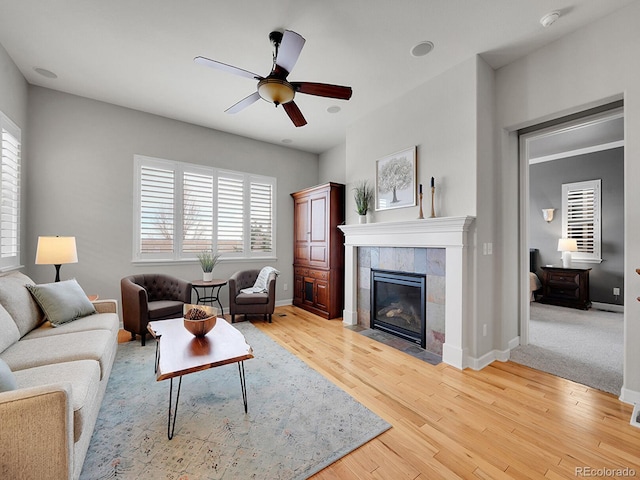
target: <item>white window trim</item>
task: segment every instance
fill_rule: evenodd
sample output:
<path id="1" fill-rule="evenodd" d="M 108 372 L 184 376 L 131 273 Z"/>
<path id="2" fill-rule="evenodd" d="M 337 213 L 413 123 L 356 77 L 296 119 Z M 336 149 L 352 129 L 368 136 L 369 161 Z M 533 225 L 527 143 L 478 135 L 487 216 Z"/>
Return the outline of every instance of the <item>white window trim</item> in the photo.
<path id="1" fill-rule="evenodd" d="M 233 261 L 277 260 L 276 253 L 276 229 L 277 183 L 276 178 L 235 171 L 228 170 L 140 155 L 135 154 L 133 163 L 134 167 L 133 236 L 132 263 L 136 264 L 171 265 L 197 263 L 196 254 L 182 254 L 182 180 L 184 171 L 195 172 L 214 176 L 213 208 L 214 216 L 214 223 L 212 243 L 212 250 L 217 251 L 218 232 L 216 219 L 218 214 L 217 195 L 217 184 L 219 176 L 230 175 L 243 177 L 244 181 L 244 199 L 245 203 L 243 252 L 235 253 L 226 253 L 220 258 L 220 262 Z M 175 183 L 174 196 L 174 254 L 142 254 L 140 247 L 141 243 L 140 238 L 141 170 L 142 166 L 173 170 Z M 273 216 L 272 221 L 272 251 L 264 253 L 258 252 L 251 252 L 250 237 L 250 194 L 249 196 L 251 181 L 271 184 L 273 188 L 272 193 Z"/>
<path id="2" fill-rule="evenodd" d="M 601 253 L 601 179 L 587 181 L 562 184 L 562 237 L 567 239 L 568 231 L 568 192 L 572 190 L 585 189 L 594 189 L 594 253 L 578 252 L 572 252 L 571 260 L 575 263 L 589 263 L 598 264 L 602 262 Z"/>
<path id="3" fill-rule="evenodd" d="M 22 156 L 20 152 L 18 156 L 18 167 L 17 190 L 18 201 L 17 210 L 17 225 L 15 226 L 17 234 L 16 242 L 17 248 L 16 255 L 4 258 L 0 258 L 0 272 L 15 270 L 21 268 L 21 235 L 22 213 L 22 200 L 21 196 L 22 182 Z M 0 156 L 2 151 L 2 131 L 5 130 L 18 141 L 20 147 L 22 146 L 21 133 L 21 129 L 2 112 L 0 112 Z M 2 165 L 0 162 L 0 176 L 2 173 Z M 1 191 L 2 187 L 0 183 L 0 196 L 3 195 Z"/>

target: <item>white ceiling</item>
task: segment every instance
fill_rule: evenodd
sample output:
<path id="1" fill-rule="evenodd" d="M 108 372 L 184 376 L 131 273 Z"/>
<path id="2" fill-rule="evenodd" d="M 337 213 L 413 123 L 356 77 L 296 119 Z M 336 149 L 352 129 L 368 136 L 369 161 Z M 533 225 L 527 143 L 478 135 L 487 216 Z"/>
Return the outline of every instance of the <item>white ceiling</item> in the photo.
<path id="1" fill-rule="evenodd" d="M 0 41 L 29 83 L 278 144 L 288 138 L 290 147 L 320 153 L 343 141 L 348 124 L 478 53 L 496 69 L 636 0 L 275 0 L 269 1 L 239 0 L 0 0 Z M 261 100 L 234 116 L 223 111 L 255 90 L 257 82 L 194 64 L 193 57 L 201 55 L 266 76 L 272 65 L 272 48 L 267 35 L 274 29 L 292 29 L 306 38 L 306 44 L 288 80 L 321 82 L 352 86 L 354 94 L 350 102 L 299 94 L 295 100 L 309 123 L 300 129 L 293 126 L 283 110 Z M 435 50 L 425 57 L 411 57 L 409 49 L 424 39 L 434 42 Z M 552 9 L 562 11 L 562 17 L 550 28 L 543 28 L 538 20 Z M 57 79 L 45 78 L 34 71 L 34 66 L 50 70 L 58 75 Z M 342 109 L 338 114 L 327 113 L 327 108 L 338 104 Z"/>

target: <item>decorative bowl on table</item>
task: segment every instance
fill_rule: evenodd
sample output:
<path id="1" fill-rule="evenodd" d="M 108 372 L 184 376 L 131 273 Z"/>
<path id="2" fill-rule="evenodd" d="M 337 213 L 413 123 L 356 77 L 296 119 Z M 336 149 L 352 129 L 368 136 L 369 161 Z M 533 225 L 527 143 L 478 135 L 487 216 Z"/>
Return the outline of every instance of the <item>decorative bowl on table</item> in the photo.
<path id="1" fill-rule="evenodd" d="M 216 308 L 204 305 L 197 305 L 185 304 L 184 307 L 183 321 L 185 327 L 189 332 L 197 337 L 204 337 L 208 332 L 212 330 L 216 323 L 217 319 L 217 310 Z"/>

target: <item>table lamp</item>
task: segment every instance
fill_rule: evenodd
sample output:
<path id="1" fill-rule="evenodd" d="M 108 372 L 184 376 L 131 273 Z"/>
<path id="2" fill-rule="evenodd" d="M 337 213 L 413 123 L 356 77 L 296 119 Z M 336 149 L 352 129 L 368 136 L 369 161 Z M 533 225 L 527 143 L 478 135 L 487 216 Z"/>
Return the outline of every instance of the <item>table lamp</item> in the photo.
<path id="1" fill-rule="evenodd" d="M 571 268 L 571 252 L 577 251 L 577 243 L 576 239 L 564 238 L 560 238 L 558 242 L 558 251 L 562 252 L 562 256 L 563 268 Z"/>
<path id="2" fill-rule="evenodd" d="M 60 277 L 59 272 L 62 264 L 77 263 L 78 261 L 76 246 L 76 241 L 75 237 L 45 236 L 39 236 L 36 253 L 35 264 L 46 264 L 54 265 L 56 269 L 56 273 L 55 282 L 60 282 Z"/>

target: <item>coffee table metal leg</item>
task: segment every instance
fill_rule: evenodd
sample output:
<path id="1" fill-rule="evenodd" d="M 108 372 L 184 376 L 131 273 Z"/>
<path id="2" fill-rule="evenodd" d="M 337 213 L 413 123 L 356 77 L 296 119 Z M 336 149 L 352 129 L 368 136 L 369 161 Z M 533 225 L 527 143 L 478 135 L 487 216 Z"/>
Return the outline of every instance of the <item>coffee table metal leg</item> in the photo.
<path id="1" fill-rule="evenodd" d="M 167 431 L 168 439 L 171 440 L 174 435 L 175 425 L 177 414 L 178 405 L 181 386 L 182 376 L 180 376 L 178 385 L 177 394 L 174 409 L 172 413 L 172 404 L 173 378 L 170 379 L 169 405 L 168 420 L 168 427 Z M 172 420 L 172 415 L 173 417 L 173 423 Z"/>
<path id="2" fill-rule="evenodd" d="M 245 413 L 247 413 L 248 409 L 247 393 L 246 388 L 246 383 L 244 367 L 244 361 L 239 361 L 238 364 L 241 386 Z"/>

